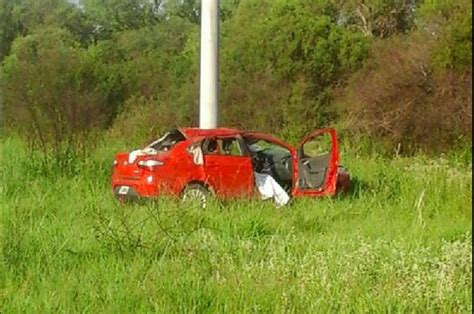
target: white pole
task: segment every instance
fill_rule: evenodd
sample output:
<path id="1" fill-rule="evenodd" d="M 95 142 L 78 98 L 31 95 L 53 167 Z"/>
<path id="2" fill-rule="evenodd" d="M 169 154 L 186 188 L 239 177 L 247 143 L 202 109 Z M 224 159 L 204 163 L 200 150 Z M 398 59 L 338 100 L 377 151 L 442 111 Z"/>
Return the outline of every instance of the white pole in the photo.
<path id="1" fill-rule="evenodd" d="M 201 51 L 200 74 L 200 128 L 205 129 L 212 129 L 217 127 L 218 123 L 219 80 L 219 0 L 202 0 L 201 7 Z"/>

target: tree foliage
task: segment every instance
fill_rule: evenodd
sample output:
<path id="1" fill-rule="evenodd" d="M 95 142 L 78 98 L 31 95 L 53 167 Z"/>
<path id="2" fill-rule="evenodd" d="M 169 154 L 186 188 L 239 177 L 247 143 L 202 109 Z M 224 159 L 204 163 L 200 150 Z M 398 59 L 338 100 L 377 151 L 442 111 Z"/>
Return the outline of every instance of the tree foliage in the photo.
<path id="1" fill-rule="evenodd" d="M 338 21 L 342 24 L 360 31 L 367 36 L 374 37 L 385 38 L 398 33 L 404 33 L 410 30 L 414 26 L 415 14 L 417 5 L 422 1 L 418 0 L 331 0 L 339 12 Z"/>
<path id="2" fill-rule="evenodd" d="M 342 81 L 344 77 L 356 69 L 367 56 L 368 41 L 359 33 L 348 30 L 332 22 L 330 6 L 322 1 L 250 1 L 241 2 L 232 19 L 223 25 L 223 66 L 222 73 L 223 100 L 226 105 L 223 117 L 226 123 L 268 131 L 275 130 L 275 125 L 284 136 L 300 137 L 314 128 L 328 123 L 332 120 L 329 89 Z M 253 119 L 241 120 L 241 115 L 248 115 Z"/>
<path id="3" fill-rule="evenodd" d="M 315 128 L 336 124 L 351 135 L 370 136 L 386 143 L 389 150 L 402 141 L 414 149 L 450 147 L 455 138 L 463 137 L 471 127 L 466 118 L 471 97 L 469 74 L 472 67 L 472 5 L 470 1 L 368 0 L 221 0 L 221 124 L 270 132 L 295 140 Z M 141 142 L 172 126 L 196 124 L 198 120 L 199 38 L 200 0 L 104 0 L 98 1 L 84 0 L 79 7 L 65 0 L 0 0 L 2 90 L 6 130 L 26 133 L 44 147 L 61 147 L 97 132 Z M 433 127 L 443 139 L 434 143 L 422 130 Z M 385 128 L 384 117 L 390 117 L 390 133 Z M 453 113 L 448 121 L 441 114 Z M 402 110 L 403 114 L 393 118 L 393 114 Z"/>
<path id="4" fill-rule="evenodd" d="M 14 127 L 31 140 L 32 144 L 40 147 L 46 152 L 51 147 L 57 156 L 66 150 L 68 152 L 78 152 L 86 142 L 91 129 L 99 128 L 107 124 L 108 113 L 111 108 L 107 105 L 106 95 L 100 91 L 98 78 L 96 74 L 97 65 L 96 60 L 89 58 L 87 51 L 81 47 L 72 34 L 63 29 L 50 27 L 18 39 L 13 43 L 12 54 L 5 59 L 3 73 L 5 81 L 3 88 L 5 92 L 6 113 L 9 118 L 8 125 Z"/>
<path id="5" fill-rule="evenodd" d="M 421 149 L 435 151 L 441 151 L 462 143 L 472 143 L 472 5 L 471 1 L 425 1 L 417 11 L 417 30 L 376 43 L 373 47 L 366 65 L 354 76 L 340 98 L 344 113 L 350 118 L 345 121 L 353 133 L 365 134 L 384 142 L 387 148 L 393 151 L 394 147 L 401 148 L 408 153 Z"/>
<path id="6" fill-rule="evenodd" d="M 53 26 L 63 28 L 69 31 L 82 45 L 87 46 L 93 39 L 94 31 L 95 27 L 88 15 L 77 7 L 63 0 L 0 0 L 0 57 L 2 60 L 4 56 L 9 54 L 11 45 L 14 39 L 18 37 L 25 36 L 43 27 Z"/>
<path id="7" fill-rule="evenodd" d="M 449 69 L 438 70 L 435 64 L 436 42 L 426 34 L 417 34 L 390 39 L 390 43 L 377 43 L 372 50 L 371 62 L 352 78 L 341 101 L 348 116 L 349 128 L 355 133 L 369 134 L 372 138 L 381 140 L 391 151 L 396 147 L 398 152 L 410 153 L 420 148 L 438 151 L 455 144 L 470 139 L 472 127 L 472 70 L 467 68 L 459 74 Z"/>
<path id="8" fill-rule="evenodd" d="M 427 30 L 431 35 L 437 39 L 437 44 L 436 59 L 437 65 L 443 68 L 455 68 L 461 71 L 468 67 L 472 67 L 472 2 L 468 0 L 457 0 L 438 1 L 428 0 L 420 8 L 419 14 L 421 19 L 420 26 Z"/>
<path id="9" fill-rule="evenodd" d="M 85 0 L 83 2 L 85 10 L 90 16 L 101 33 L 108 34 L 125 30 L 138 29 L 146 26 L 153 25 L 161 21 L 164 15 L 162 10 L 164 1 L 160 0 L 155 0 L 151 1 L 147 0 Z"/>

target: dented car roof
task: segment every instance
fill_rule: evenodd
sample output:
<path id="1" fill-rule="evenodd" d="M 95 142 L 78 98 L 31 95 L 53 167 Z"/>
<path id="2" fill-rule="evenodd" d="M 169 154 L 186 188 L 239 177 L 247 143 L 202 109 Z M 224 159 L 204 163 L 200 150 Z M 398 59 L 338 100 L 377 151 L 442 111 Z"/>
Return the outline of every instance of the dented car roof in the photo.
<path id="1" fill-rule="evenodd" d="M 243 134 L 244 132 L 240 130 L 229 128 L 221 128 L 211 129 L 207 130 L 198 128 L 182 128 L 178 129 L 189 139 L 192 138 L 206 136 L 230 136 L 239 134 Z"/>

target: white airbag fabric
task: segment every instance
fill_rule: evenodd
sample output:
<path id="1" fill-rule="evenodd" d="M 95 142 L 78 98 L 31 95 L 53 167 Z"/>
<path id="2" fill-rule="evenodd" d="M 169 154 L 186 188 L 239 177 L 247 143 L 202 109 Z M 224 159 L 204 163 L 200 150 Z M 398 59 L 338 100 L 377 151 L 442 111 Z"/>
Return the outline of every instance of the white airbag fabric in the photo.
<path id="1" fill-rule="evenodd" d="M 194 164 L 200 166 L 204 165 L 204 159 L 203 152 L 200 146 L 198 145 L 193 145 L 190 149 L 189 147 L 189 151 L 192 155 Z"/>
<path id="2" fill-rule="evenodd" d="M 129 155 L 128 162 L 129 164 L 133 164 L 139 156 L 156 155 L 157 153 L 157 151 L 155 149 L 151 148 L 146 148 L 144 149 L 132 151 Z"/>
<path id="3" fill-rule="evenodd" d="M 274 198 L 275 204 L 276 202 L 277 207 L 281 207 L 286 205 L 289 203 L 290 199 L 289 195 L 286 192 L 275 179 L 271 176 L 267 174 L 263 174 L 254 172 L 255 177 L 256 185 L 261 195 L 263 200 Z"/>

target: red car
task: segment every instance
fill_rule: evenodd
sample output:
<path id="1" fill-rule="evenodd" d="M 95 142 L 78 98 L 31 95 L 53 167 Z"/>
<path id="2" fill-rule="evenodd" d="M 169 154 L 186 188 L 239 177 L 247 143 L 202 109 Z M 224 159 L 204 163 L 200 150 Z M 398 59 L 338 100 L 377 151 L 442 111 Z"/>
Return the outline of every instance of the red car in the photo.
<path id="1" fill-rule="evenodd" d="M 203 202 L 211 195 L 223 198 L 251 197 L 258 196 L 254 172 L 271 175 L 291 197 L 311 196 L 309 197 L 332 196 L 341 191 L 347 191 L 349 187 L 350 177 L 346 170 L 339 165 L 338 143 L 335 130 L 328 128 L 309 134 L 296 148 L 270 135 L 225 128 L 206 130 L 195 128 L 182 128 L 171 131 L 142 150 L 131 153 L 120 153 L 116 155 L 112 177 L 112 188 L 115 196 L 122 200 L 139 197 L 149 198 L 164 195 L 172 195 L 187 199 L 196 199 Z"/>

